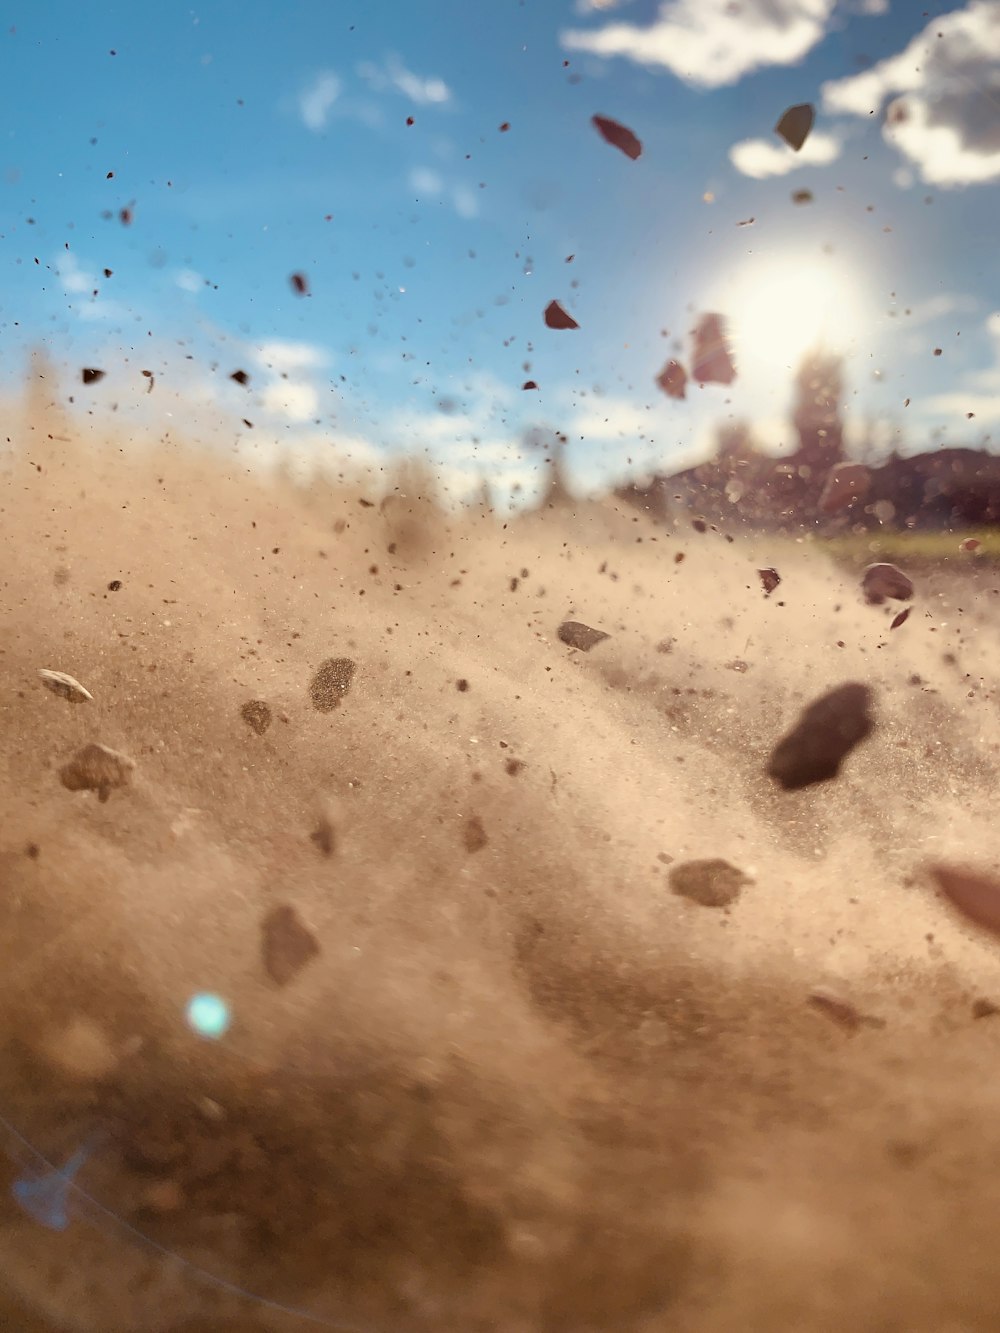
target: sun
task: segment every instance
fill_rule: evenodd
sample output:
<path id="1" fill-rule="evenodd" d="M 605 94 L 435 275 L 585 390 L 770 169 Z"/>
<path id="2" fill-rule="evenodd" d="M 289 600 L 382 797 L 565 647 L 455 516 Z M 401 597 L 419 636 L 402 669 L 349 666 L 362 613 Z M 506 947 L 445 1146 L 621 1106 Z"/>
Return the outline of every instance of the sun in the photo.
<path id="1" fill-rule="evenodd" d="M 726 312 L 739 370 L 796 371 L 804 355 L 817 348 L 841 354 L 849 353 L 865 330 L 865 320 L 855 278 L 846 266 L 818 262 L 814 257 L 795 259 L 766 258 L 738 273 L 720 296 L 720 309 Z"/>

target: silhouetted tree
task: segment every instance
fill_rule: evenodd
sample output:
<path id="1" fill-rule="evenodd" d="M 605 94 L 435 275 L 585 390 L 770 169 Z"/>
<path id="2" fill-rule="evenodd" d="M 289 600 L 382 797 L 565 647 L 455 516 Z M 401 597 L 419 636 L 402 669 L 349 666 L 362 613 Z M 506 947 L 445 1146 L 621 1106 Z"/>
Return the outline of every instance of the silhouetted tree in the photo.
<path id="1" fill-rule="evenodd" d="M 720 423 L 716 432 L 716 459 L 718 463 L 730 468 L 756 462 L 760 455 L 752 434 L 751 426 L 745 419 L 733 419 Z"/>
<path id="2" fill-rule="evenodd" d="M 822 477 L 830 467 L 844 458 L 840 410 L 843 393 L 843 363 L 839 356 L 818 350 L 805 356 L 796 375 L 793 422 L 799 438 L 799 445 L 792 459 L 800 469 L 807 467 L 810 472 L 804 475 L 814 480 Z"/>

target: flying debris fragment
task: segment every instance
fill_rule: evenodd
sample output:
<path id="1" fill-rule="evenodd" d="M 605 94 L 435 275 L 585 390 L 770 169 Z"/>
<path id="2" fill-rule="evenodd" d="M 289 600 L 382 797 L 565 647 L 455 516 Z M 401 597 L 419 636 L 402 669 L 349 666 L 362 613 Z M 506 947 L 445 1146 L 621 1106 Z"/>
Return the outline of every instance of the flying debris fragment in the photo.
<path id="1" fill-rule="evenodd" d="M 765 597 L 770 596 L 773 591 L 778 587 L 781 582 L 781 576 L 775 568 L 771 567 L 763 568 L 757 570 L 763 587 Z"/>
<path id="2" fill-rule="evenodd" d="M 642 152 L 642 143 L 633 132 L 625 126 L 614 120 L 600 115 L 593 115 L 592 122 L 598 131 L 606 141 L 617 148 L 632 160 L 637 160 Z"/>
<path id="3" fill-rule="evenodd" d="M 672 892 L 706 907 L 719 908 L 728 906 L 738 898 L 746 885 L 753 881 L 740 870 L 722 858 L 711 858 L 680 863 L 671 867 L 668 878 Z"/>
<path id="4" fill-rule="evenodd" d="M 801 150 L 811 131 L 815 120 L 815 109 L 811 104 L 805 103 L 789 107 L 782 115 L 775 126 L 775 132 L 795 151 Z"/>
<path id="5" fill-rule="evenodd" d="M 835 778 L 844 760 L 854 747 L 870 735 L 875 725 L 870 712 L 871 692 L 867 686 L 857 683 L 847 683 L 822 696 L 804 709 L 795 727 L 776 744 L 765 771 L 786 790 L 796 790 Z"/>
<path id="6" fill-rule="evenodd" d="M 807 189 L 794 190 L 791 196 L 793 202 L 797 205 L 804 205 L 813 202 L 814 197 L 811 191 Z"/>
<path id="7" fill-rule="evenodd" d="M 577 321 L 565 311 L 558 301 L 552 299 L 545 309 L 544 318 L 546 326 L 552 329 L 563 330 L 579 329 Z"/>
<path id="8" fill-rule="evenodd" d="M 869 605 L 880 605 L 888 598 L 903 601 L 913 598 L 914 588 L 912 581 L 897 567 L 890 563 L 876 563 L 867 567 L 864 573 L 861 586 Z"/>
<path id="9" fill-rule="evenodd" d="M 692 378 L 699 383 L 710 382 L 728 384 L 735 378 L 736 372 L 728 344 L 723 316 L 715 313 L 708 313 L 702 316 L 693 333 Z"/>
<path id="10" fill-rule="evenodd" d="M 105 377 L 106 371 L 95 368 L 83 368 L 81 373 L 82 375 L 82 382 L 86 385 L 97 383 Z"/>
<path id="11" fill-rule="evenodd" d="M 39 669 L 38 674 L 43 684 L 54 693 L 74 703 L 92 701 L 93 697 L 91 693 L 80 684 L 74 677 L 61 672 L 44 669 Z"/>
<path id="12" fill-rule="evenodd" d="M 288 984 L 306 964 L 319 954 L 320 946 L 315 936 L 303 922 L 293 906 L 286 904 L 274 907 L 262 920 L 262 960 L 267 974 L 279 987 Z"/>
<path id="13" fill-rule="evenodd" d="M 144 377 L 148 380 L 148 393 L 152 392 L 154 387 L 155 379 L 153 372 L 147 369 L 143 369 L 141 372 Z"/>
<path id="14" fill-rule="evenodd" d="M 598 644 L 610 637 L 607 633 L 590 627 L 580 622 L 567 621 L 560 625 L 557 633 L 560 640 L 569 646 L 584 652 L 588 652 Z"/>
<path id="15" fill-rule="evenodd" d="M 107 801 L 112 790 L 128 784 L 135 768 L 135 762 L 123 754 L 99 743 L 91 743 L 79 750 L 73 758 L 60 769 L 60 781 L 69 791 L 94 790 L 98 792 L 99 800 L 103 803 Z"/>
<path id="16" fill-rule="evenodd" d="M 966 867 L 941 864 L 934 864 L 929 867 L 930 874 L 939 889 L 958 911 L 974 923 L 1000 935 L 1000 880 L 994 875 L 985 873 Z"/>
<path id="17" fill-rule="evenodd" d="M 670 359 L 656 378 L 656 383 L 667 396 L 678 399 L 686 398 L 687 373 L 682 365 L 675 360 Z"/>

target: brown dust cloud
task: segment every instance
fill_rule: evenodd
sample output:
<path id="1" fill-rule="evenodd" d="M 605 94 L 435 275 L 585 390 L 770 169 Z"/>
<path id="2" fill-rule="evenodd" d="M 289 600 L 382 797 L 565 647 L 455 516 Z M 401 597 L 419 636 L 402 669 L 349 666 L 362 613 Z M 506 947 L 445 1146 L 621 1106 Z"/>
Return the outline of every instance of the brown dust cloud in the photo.
<path id="1" fill-rule="evenodd" d="M 714 1333 L 729 1330 L 965 1332 L 996 1327 L 1000 1133 L 1000 947 L 988 928 L 996 918 L 1000 573 L 969 554 L 913 570 L 910 618 L 890 631 L 903 602 L 865 596 L 860 576 L 804 541 L 767 539 L 678 516 L 664 523 L 617 499 L 577 500 L 558 492 L 533 513 L 445 512 L 418 470 L 302 487 L 205 450 L 56 431 L 11 409 L 2 466 L 0 972 L 0 1261 L 7 1328 L 85 1333 L 290 1333 L 312 1327 L 394 1333 Z M 188 1005 L 200 993 L 224 1003 L 229 1027 L 215 1039 L 192 1029 Z M 796 726 L 816 753 L 789 757 Z M 847 738 L 830 761 L 823 730 Z M 799 760 L 827 769 L 796 781 Z"/>

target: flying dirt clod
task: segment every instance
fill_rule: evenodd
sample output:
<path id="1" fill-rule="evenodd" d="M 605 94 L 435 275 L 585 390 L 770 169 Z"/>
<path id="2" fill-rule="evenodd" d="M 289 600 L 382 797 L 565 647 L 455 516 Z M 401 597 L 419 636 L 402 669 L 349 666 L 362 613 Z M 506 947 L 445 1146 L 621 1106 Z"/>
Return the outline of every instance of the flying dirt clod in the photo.
<path id="1" fill-rule="evenodd" d="M 797 725 L 774 747 L 765 772 L 786 790 L 796 790 L 837 777 L 843 761 L 852 750 L 873 732 L 875 724 L 870 712 L 872 694 L 870 688 L 860 683 L 847 683 L 822 696 L 803 711 Z"/>

